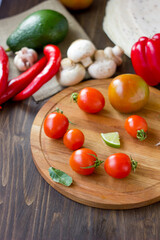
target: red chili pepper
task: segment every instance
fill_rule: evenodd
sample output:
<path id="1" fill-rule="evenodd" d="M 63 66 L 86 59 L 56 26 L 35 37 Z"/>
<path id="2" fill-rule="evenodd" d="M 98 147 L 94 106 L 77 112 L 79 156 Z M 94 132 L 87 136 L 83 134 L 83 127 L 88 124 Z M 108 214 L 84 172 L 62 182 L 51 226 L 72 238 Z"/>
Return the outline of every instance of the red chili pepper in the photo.
<path id="1" fill-rule="evenodd" d="M 9 81 L 7 90 L 5 92 L 1 97 L 0 95 L 0 104 L 4 103 L 5 102 L 16 95 L 17 94 L 25 88 L 42 70 L 45 66 L 47 62 L 47 58 L 45 57 L 43 57 L 30 68 L 28 70 L 17 77 Z"/>
<path id="2" fill-rule="evenodd" d="M 152 38 L 142 37 L 134 44 L 131 50 L 131 58 L 134 69 L 137 75 L 141 76 L 149 85 L 154 86 L 160 83 L 160 34 L 155 34 Z"/>
<path id="3" fill-rule="evenodd" d="M 7 87 L 8 83 L 8 79 L 9 69 L 8 64 L 9 66 L 8 61 L 8 57 L 4 49 L 2 49 L 4 48 L 0 46 L 0 97 L 3 94 Z"/>
<path id="4" fill-rule="evenodd" d="M 44 49 L 44 53 L 48 60 L 47 64 L 43 70 L 39 73 L 27 87 L 13 98 L 14 102 L 15 101 L 23 100 L 33 95 L 39 88 L 53 77 L 58 71 L 60 66 L 61 58 L 61 53 L 58 47 L 54 45 L 46 45 Z"/>

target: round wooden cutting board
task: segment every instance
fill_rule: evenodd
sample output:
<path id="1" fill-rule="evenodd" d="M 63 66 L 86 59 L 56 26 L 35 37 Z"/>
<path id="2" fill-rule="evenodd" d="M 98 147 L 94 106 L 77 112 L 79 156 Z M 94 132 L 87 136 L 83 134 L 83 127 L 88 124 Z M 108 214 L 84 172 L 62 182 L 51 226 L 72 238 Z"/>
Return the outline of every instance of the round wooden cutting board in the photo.
<path id="1" fill-rule="evenodd" d="M 141 142 L 131 137 L 124 129 L 124 121 L 130 114 L 122 114 L 117 111 L 109 104 L 107 92 L 110 80 L 92 80 L 85 81 L 77 85 L 65 89 L 51 98 L 41 109 L 34 120 L 31 131 L 31 148 L 34 162 L 39 172 L 42 176 L 52 187 L 65 196 L 77 202 L 94 207 L 108 209 L 127 209 L 141 207 L 155 202 L 160 200 L 160 146 L 155 146 L 160 140 L 160 91 L 150 87 L 150 95 L 149 102 L 142 111 L 135 113 L 146 118 L 149 127 L 147 140 Z M 68 118 L 68 119 L 76 125 L 69 125 L 69 128 L 77 128 L 83 131 L 85 138 L 84 146 L 93 150 L 97 153 L 99 159 L 104 161 L 110 155 L 114 153 L 121 152 L 126 153 L 138 162 L 138 166 L 135 173 L 132 173 L 127 177 L 123 179 L 114 179 L 106 174 L 104 168 L 104 162 L 91 176 L 82 176 L 73 171 L 69 165 L 69 159 L 72 152 L 63 145 L 62 139 L 55 140 L 49 138 L 44 134 L 43 123 L 46 116 L 51 112 L 56 109 L 56 107 L 60 108 Z M 97 114 L 88 114 L 79 109 L 78 105 L 72 102 L 70 97 L 73 92 L 78 91 L 87 86 L 94 87 L 102 92 L 105 97 L 106 103 L 104 109 Z M 56 183 L 50 178 L 48 168 L 52 166 L 65 172 L 73 178 L 73 183 L 70 187 L 66 187 L 58 183 Z M 100 133 L 114 132 L 118 131 L 120 135 L 121 147 L 120 149 L 111 148 L 104 143 L 101 138 Z"/>

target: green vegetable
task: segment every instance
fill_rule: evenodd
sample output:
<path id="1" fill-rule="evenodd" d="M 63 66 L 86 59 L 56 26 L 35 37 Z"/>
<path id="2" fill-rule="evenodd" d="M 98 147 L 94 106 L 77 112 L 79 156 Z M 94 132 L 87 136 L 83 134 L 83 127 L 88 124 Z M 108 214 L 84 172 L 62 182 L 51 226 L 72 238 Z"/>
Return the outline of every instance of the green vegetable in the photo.
<path id="1" fill-rule="evenodd" d="M 55 45 L 62 41 L 66 37 L 68 30 L 68 22 L 66 18 L 60 13 L 52 10 L 46 10 L 48 9 L 44 10 L 40 10 L 33 13 L 24 19 L 13 33 L 8 37 L 7 42 L 8 47 L 9 46 L 10 50 L 14 51 L 14 52 L 19 50 L 23 47 L 26 47 L 36 49 L 42 49 L 45 45 L 50 44 L 55 44 Z"/>
<path id="2" fill-rule="evenodd" d="M 72 183 L 73 182 L 72 177 L 71 177 L 64 172 L 60 170 L 56 169 L 52 167 L 50 167 L 49 170 L 50 177 L 51 177 L 53 181 L 60 183 L 66 186 L 70 186 Z"/>

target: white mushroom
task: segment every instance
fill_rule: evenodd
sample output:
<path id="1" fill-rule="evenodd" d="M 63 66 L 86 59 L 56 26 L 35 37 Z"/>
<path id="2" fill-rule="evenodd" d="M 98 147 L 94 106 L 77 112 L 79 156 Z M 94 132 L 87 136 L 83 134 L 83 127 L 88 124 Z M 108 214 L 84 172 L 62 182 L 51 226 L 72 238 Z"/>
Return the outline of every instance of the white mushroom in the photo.
<path id="1" fill-rule="evenodd" d="M 68 58 L 64 58 L 63 60 L 62 58 L 60 70 L 58 72 L 56 76 L 58 82 L 63 86 L 69 86 L 74 85 L 82 81 L 85 77 L 86 71 L 82 64 L 78 63 L 74 63 L 73 61 Z"/>
<path id="2" fill-rule="evenodd" d="M 91 41 L 83 39 L 79 39 L 75 41 L 70 45 L 70 46 L 67 51 L 67 55 L 72 61 L 76 63 L 80 62 L 82 63 L 84 67 L 88 67 L 92 62 L 92 61 L 91 57 L 93 56 L 96 49 L 94 45 Z"/>
<path id="3" fill-rule="evenodd" d="M 105 56 L 109 59 L 110 59 L 114 60 L 118 67 L 119 66 L 122 64 L 122 56 L 124 53 L 123 49 L 118 46 L 114 46 L 113 48 L 111 47 L 106 47 L 104 50 Z"/>
<path id="4" fill-rule="evenodd" d="M 38 58 L 38 56 L 35 50 L 27 48 L 28 47 L 25 47 L 23 48 L 19 51 L 15 53 L 16 55 L 14 59 L 14 63 L 18 70 L 21 71 L 25 71 L 31 67 L 37 60 Z"/>
<path id="5" fill-rule="evenodd" d="M 115 73 L 117 64 L 112 60 L 106 58 L 103 50 L 97 50 L 95 54 L 95 62 L 89 66 L 88 71 L 90 75 L 92 78 L 101 79 L 108 78 L 112 76 Z"/>

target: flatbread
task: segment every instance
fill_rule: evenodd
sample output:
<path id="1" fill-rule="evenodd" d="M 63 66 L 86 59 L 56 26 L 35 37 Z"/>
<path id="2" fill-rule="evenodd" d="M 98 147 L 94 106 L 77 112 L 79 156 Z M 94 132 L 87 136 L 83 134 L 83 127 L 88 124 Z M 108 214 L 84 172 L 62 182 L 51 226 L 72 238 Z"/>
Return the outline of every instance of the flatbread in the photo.
<path id="1" fill-rule="evenodd" d="M 155 34 L 160 32 L 160 4 L 159 0 L 110 0 L 106 6 L 105 16 L 103 22 L 103 30 L 113 42 L 116 45 L 120 46 L 124 51 L 127 56 L 130 57 L 131 49 L 134 43 L 142 36 L 152 37 Z"/>

